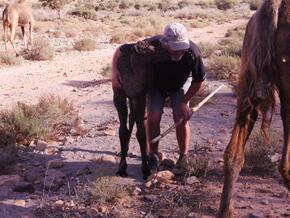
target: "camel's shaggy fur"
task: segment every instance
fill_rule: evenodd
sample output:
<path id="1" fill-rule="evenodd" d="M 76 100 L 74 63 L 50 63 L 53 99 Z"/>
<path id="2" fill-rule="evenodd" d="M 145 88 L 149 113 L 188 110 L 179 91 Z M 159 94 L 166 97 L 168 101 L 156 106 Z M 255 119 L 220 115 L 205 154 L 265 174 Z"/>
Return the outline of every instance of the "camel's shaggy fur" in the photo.
<path id="1" fill-rule="evenodd" d="M 146 139 L 146 134 L 144 122 L 146 100 L 145 97 L 146 93 L 151 86 L 153 81 L 153 63 L 159 61 L 169 59 L 166 49 L 152 46 L 145 39 L 144 41 L 140 41 L 129 51 L 122 53 L 118 60 L 117 64 L 122 82 L 122 87 L 120 90 L 113 87 L 114 95 L 114 104 L 118 112 L 119 120 L 120 120 L 119 135 L 121 147 L 121 159 L 117 174 L 121 176 L 127 176 L 127 171 L 126 173 L 127 165 L 126 160 L 129 142 L 134 123 L 136 123 L 137 129 L 136 136 L 140 146 L 142 161 L 142 170 L 144 179 L 146 179 L 149 175 Z M 129 99 L 130 114 L 129 117 L 129 129 L 127 125 L 128 110 L 126 100 Z"/>
<path id="2" fill-rule="evenodd" d="M 278 92 L 280 98 L 281 108 L 281 114 L 284 130 L 284 146 L 281 163 L 279 168 L 287 188 L 290 190 L 290 90 L 290 48 L 289 44 L 290 40 L 290 0 L 265 0 L 259 9 L 250 20 L 247 26 L 243 44 L 241 69 L 239 82 L 236 120 L 229 144 L 224 154 L 225 163 L 224 172 L 224 184 L 219 213 L 219 217 L 229 217 L 233 216 L 233 208 L 231 204 L 231 199 L 233 192 L 233 186 L 244 163 L 244 147 L 253 127 L 260 111 L 263 118 L 262 129 L 265 134 L 269 126 L 275 105 L 275 93 Z"/>
<path id="3" fill-rule="evenodd" d="M 26 3 L 26 0 L 18 0 L 17 2 L 11 3 L 7 5 L 3 11 L 2 15 L 4 34 L 5 45 L 5 49 L 7 50 L 8 32 L 8 28 L 10 31 L 9 40 L 11 43 L 17 55 L 18 55 L 17 50 L 16 50 L 14 41 L 15 35 L 16 27 L 19 26 L 21 27 L 22 33 L 24 40 L 25 46 L 27 45 L 25 33 L 25 26 L 28 25 L 29 27 L 30 38 L 30 42 L 31 44 L 33 40 L 33 36 L 32 34 L 33 30 L 34 20 L 31 9 Z"/>

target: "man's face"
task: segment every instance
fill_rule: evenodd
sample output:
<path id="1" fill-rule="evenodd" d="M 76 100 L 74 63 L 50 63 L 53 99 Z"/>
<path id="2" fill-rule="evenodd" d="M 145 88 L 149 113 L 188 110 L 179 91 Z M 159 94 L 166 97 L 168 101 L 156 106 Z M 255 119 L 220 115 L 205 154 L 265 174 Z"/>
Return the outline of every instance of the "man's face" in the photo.
<path id="1" fill-rule="evenodd" d="M 169 55 L 171 60 L 174 61 L 180 61 L 187 50 L 175 50 L 175 51 L 170 49 L 169 47 L 168 49 Z"/>

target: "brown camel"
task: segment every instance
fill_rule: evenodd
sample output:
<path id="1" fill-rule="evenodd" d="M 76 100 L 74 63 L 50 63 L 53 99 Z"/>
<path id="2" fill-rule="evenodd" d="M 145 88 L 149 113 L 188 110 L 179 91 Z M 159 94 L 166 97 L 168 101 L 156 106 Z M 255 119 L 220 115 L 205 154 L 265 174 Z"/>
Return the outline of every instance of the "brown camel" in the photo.
<path id="1" fill-rule="evenodd" d="M 152 46 L 145 40 L 129 46 L 129 49 L 121 54 L 117 62 L 117 67 L 120 74 L 120 78 L 122 82 L 122 86 L 120 89 L 113 86 L 114 98 L 114 104 L 117 110 L 120 122 L 119 133 L 121 148 L 121 159 L 119 164 L 119 168 L 116 174 L 123 177 L 127 177 L 127 164 L 126 159 L 129 147 L 129 143 L 134 123 L 136 123 L 137 129 L 136 136 L 141 149 L 142 166 L 143 178 L 146 180 L 150 173 L 148 166 L 147 146 L 145 126 L 144 121 L 146 101 L 146 93 L 152 84 L 153 80 L 153 69 L 152 67 L 155 62 L 168 59 L 169 57 L 166 49 Z M 127 99 L 129 99 L 129 106 L 130 110 L 129 119 L 129 127 L 127 127 L 128 112 L 127 103 Z"/>
<path id="2" fill-rule="evenodd" d="M 25 34 L 25 25 L 29 25 L 30 38 L 30 42 L 32 45 L 33 38 L 32 34 L 34 22 L 34 20 L 31 9 L 30 7 L 26 5 L 26 0 L 18 0 L 17 2 L 11 3 L 6 6 L 2 14 L 3 26 L 4 32 L 5 48 L 7 52 L 8 31 L 8 27 L 10 29 L 10 33 L 9 40 L 11 43 L 17 55 L 18 55 L 17 50 L 16 50 L 14 41 L 16 28 L 18 26 L 22 27 L 21 28 L 25 46 L 27 46 L 27 42 Z"/>
<path id="3" fill-rule="evenodd" d="M 265 134 L 270 124 L 275 104 L 275 92 L 277 91 L 279 95 L 281 107 L 281 115 L 283 123 L 284 139 L 284 146 L 281 163 L 279 169 L 286 186 L 290 191 L 290 92 L 290 12 L 290 0 L 264 0 L 263 4 L 250 20 L 247 26 L 242 51 L 242 59 L 238 90 L 238 94 L 236 120 L 230 141 L 225 151 L 224 156 L 225 163 L 224 170 L 224 183 L 219 212 L 219 217 L 233 217 L 233 208 L 231 200 L 233 193 L 233 188 L 244 162 L 244 154 L 245 144 L 253 128 L 255 122 L 258 116 L 258 112 L 261 112 L 263 120 L 261 128 Z"/>

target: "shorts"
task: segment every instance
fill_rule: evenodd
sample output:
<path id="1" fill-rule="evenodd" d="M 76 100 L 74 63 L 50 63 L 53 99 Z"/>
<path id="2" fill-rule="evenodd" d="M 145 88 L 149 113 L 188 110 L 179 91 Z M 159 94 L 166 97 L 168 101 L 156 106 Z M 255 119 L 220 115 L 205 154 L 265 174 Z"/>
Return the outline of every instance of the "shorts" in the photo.
<path id="1" fill-rule="evenodd" d="M 192 79 L 193 78 L 189 77 L 185 84 L 179 89 L 175 91 L 169 92 L 164 96 L 158 88 L 152 88 L 147 94 L 147 99 L 146 103 L 147 107 L 147 112 L 158 112 L 162 113 L 163 111 L 164 104 L 167 97 L 170 97 L 173 113 L 174 117 L 181 117 L 180 113 L 179 108 L 181 102 L 184 95 L 187 91 L 191 84 Z"/>

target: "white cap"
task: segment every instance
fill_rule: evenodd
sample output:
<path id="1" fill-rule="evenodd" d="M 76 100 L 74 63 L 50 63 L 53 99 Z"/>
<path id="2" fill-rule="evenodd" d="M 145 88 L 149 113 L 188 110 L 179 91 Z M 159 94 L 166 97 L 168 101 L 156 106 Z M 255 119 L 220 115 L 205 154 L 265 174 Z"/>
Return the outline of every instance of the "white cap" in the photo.
<path id="1" fill-rule="evenodd" d="M 180 23 L 171 23 L 166 26 L 164 30 L 163 37 L 161 40 L 161 42 L 167 44 L 171 50 L 177 51 L 178 50 L 185 50 L 189 48 L 190 47 L 187 30 L 186 29 L 184 25 Z"/>

